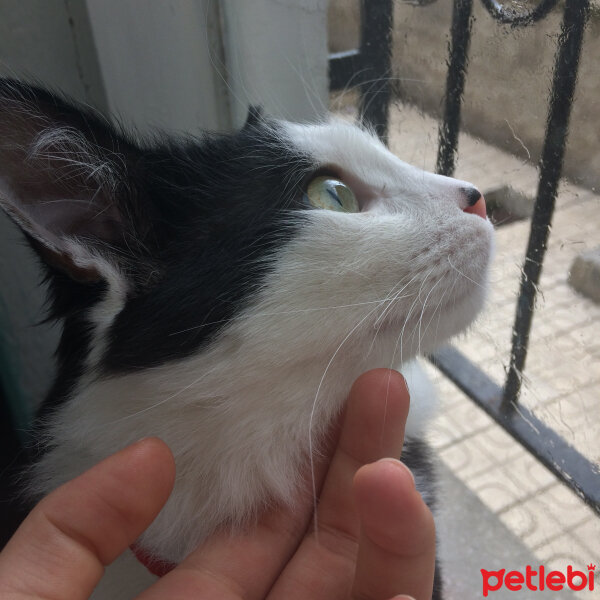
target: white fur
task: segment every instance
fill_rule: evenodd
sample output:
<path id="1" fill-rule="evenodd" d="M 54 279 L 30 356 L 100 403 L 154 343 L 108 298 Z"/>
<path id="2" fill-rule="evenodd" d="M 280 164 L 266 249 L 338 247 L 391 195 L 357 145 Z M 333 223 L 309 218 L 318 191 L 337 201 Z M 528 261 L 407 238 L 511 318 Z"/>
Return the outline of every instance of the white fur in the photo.
<path id="1" fill-rule="evenodd" d="M 118 377 L 98 378 L 88 371 L 85 386 L 78 389 L 51 422 L 50 433 L 55 445 L 38 467 L 40 490 L 45 491 L 76 475 L 113 451 L 144 436 L 157 435 L 167 442 L 176 457 L 177 468 L 176 488 L 164 509 L 142 538 L 144 546 L 167 560 L 178 562 L 221 523 L 241 526 L 274 500 L 293 504 L 301 472 L 306 468 L 309 449 L 318 450 L 329 422 L 340 409 L 354 379 L 367 368 L 399 366 L 466 328 L 483 305 L 493 229 L 487 220 L 463 212 L 461 188 L 470 184 L 422 172 L 398 160 L 370 135 L 344 122 L 318 126 L 286 126 L 290 141 L 324 165 L 334 165 L 355 179 L 363 197 L 363 213 L 351 214 L 315 210 L 308 213 L 297 237 L 281 250 L 265 284 L 242 315 L 229 323 L 210 347 L 186 359 Z M 418 435 L 429 407 L 427 389 L 422 400 L 414 392 L 409 433 Z M 122 306 L 122 293 L 118 290 L 96 312 L 102 331 Z M 202 326 L 204 315 L 198 315 L 197 327 Z"/>
<path id="2" fill-rule="evenodd" d="M 64 173 L 63 177 L 77 177 L 96 189 L 114 193 L 120 180 L 114 169 L 115 159 L 120 162 L 124 160 L 119 154 L 111 153 L 111 160 L 101 156 L 96 146 L 87 140 L 83 133 L 74 127 L 65 126 L 59 127 L 48 122 L 48 126 L 40 131 L 27 149 L 27 159 L 35 161 L 37 166 L 47 164 L 47 168 L 55 169 L 56 163 L 63 168 Z M 38 113 L 35 118 L 41 118 Z"/>

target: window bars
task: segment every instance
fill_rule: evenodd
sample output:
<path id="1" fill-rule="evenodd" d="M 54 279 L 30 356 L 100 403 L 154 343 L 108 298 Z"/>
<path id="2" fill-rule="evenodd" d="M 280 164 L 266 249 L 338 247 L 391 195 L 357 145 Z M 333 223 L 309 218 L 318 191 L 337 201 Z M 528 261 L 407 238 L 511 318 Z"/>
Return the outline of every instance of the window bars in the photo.
<path id="1" fill-rule="evenodd" d="M 441 349 L 429 359 L 452 381 L 510 434 L 596 511 L 600 515 L 600 470 L 518 400 L 525 365 L 538 284 L 548 240 L 562 166 L 584 32 L 590 11 L 590 0 L 565 0 L 561 32 L 558 38 L 544 143 L 539 166 L 539 179 L 527 250 L 523 267 L 512 340 L 510 363 L 505 384 L 502 388 L 465 356 L 449 345 Z M 330 88 L 334 90 L 355 86 L 360 86 L 359 118 L 374 128 L 383 140 L 387 141 L 388 111 L 392 90 L 390 78 L 393 16 L 393 0 L 361 0 L 361 43 L 359 49 L 329 55 Z M 436 172 L 450 177 L 454 173 L 464 85 L 467 74 L 469 46 L 471 34 L 473 0 L 454 0 L 445 95 L 444 117 L 439 127 L 439 142 Z M 532 26 L 558 5 L 558 0 L 540 0 L 536 7 L 528 11 L 513 10 L 494 0 L 479 0 L 496 21 L 516 27 Z M 421 5 L 436 0 L 420 0 Z"/>

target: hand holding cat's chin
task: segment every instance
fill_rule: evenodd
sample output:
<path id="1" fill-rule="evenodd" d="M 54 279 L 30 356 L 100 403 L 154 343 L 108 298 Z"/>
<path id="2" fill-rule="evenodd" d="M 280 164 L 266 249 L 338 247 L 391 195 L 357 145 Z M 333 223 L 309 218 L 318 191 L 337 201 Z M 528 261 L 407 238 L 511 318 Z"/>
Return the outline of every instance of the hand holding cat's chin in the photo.
<path id="1" fill-rule="evenodd" d="M 262 516 L 256 527 L 235 536 L 225 532 L 214 534 L 181 564 L 142 595 L 145 600 L 167 597 L 194 598 L 257 598 L 315 599 L 337 597 L 390 598 L 399 591 L 411 593 L 417 599 L 431 596 L 434 558 L 434 527 L 431 515 L 414 486 L 409 470 L 396 460 L 382 458 L 400 456 L 408 407 L 408 394 L 403 378 L 395 372 L 380 369 L 362 375 L 352 388 L 338 440 L 330 459 L 323 459 L 317 467 L 317 480 L 322 479 L 316 520 L 312 522 L 312 492 L 308 491 L 303 511 L 275 508 Z M 0 595 L 20 593 L 20 598 L 47 597 L 84 597 L 92 591 L 105 566 L 129 546 L 160 510 L 174 481 L 174 465 L 168 447 L 152 438 L 126 448 L 51 494 L 32 513 L 0 557 Z M 24 576 L 35 571 L 36 578 Z"/>

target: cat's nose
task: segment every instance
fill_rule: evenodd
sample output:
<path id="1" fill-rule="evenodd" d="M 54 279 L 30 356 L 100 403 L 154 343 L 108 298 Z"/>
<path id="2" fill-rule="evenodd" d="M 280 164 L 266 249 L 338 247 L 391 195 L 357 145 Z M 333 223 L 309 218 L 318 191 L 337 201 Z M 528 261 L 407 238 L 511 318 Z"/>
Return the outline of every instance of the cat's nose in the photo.
<path id="1" fill-rule="evenodd" d="M 473 187 L 468 188 L 463 188 L 463 192 L 466 199 L 467 205 L 463 210 L 464 212 L 474 214 L 486 219 L 487 216 L 486 209 L 485 199 L 479 190 Z"/>

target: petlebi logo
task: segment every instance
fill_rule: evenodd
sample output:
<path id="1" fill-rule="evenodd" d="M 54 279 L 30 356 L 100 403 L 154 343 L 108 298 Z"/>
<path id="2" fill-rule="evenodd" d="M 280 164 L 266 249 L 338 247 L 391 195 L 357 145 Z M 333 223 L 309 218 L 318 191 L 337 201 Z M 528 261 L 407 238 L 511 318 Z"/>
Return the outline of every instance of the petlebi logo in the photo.
<path id="1" fill-rule="evenodd" d="M 594 577 L 596 564 L 589 564 L 586 571 L 577 570 L 571 565 L 567 566 L 566 572 L 554 570 L 549 572 L 542 564 L 535 569 L 531 566 L 527 565 L 524 572 L 514 570 L 506 572 L 506 568 L 490 572 L 481 568 L 482 582 L 482 591 L 483 597 L 488 597 L 489 592 L 494 592 L 504 588 L 511 591 L 519 591 L 525 588 L 532 591 L 541 591 L 545 590 L 560 591 L 566 588 L 574 591 L 589 590 L 593 591 L 595 587 Z"/>

